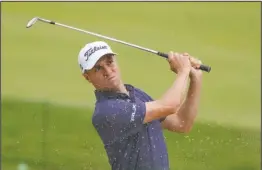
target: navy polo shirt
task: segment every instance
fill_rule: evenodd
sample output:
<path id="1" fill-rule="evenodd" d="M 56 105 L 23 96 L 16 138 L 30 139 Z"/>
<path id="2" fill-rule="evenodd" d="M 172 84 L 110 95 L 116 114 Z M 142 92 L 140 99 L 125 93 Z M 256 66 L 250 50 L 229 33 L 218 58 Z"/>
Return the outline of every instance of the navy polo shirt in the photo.
<path id="1" fill-rule="evenodd" d="M 130 85 L 125 84 L 126 87 L 129 92 L 129 96 L 125 94 L 101 91 L 94 91 L 97 99 L 94 112 L 92 119 L 93 124 L 100 137 L 103 142 L 112 170 L 168 170 L 169 166 L 167 150 L 161 126 L 161 120 L 157 120 L 144 124 L 143 123 L 146 111 L 145 102 L 152 101 L 153 99 L 143 91 Z"/>

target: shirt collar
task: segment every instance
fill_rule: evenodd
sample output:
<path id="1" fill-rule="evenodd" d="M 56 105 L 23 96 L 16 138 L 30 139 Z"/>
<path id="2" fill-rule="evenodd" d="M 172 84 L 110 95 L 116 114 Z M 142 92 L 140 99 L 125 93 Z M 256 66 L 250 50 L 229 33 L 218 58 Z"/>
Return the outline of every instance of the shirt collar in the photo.
<path id="1" fill-rule="evenodd" d="M 127 99 L 131 97 L 127 95 L 128 94 L 118 92 L 103 90 L 95 90 L 95 93 L 94 91 L 97 100 L 106 99 L 118 99 L 116 98 Z M 132 95 L 134 88 L 132 85 L 128 84 L 124 84 L 127 90 L 128 92 L 129 90 L 130 95 Z"/>

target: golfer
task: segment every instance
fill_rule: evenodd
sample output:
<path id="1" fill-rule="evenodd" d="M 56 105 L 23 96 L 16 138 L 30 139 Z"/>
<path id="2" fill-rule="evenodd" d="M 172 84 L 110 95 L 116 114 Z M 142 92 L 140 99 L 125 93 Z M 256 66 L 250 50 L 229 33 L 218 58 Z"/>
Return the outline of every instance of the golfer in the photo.
<path id="1" fill-rule="evenodd" d="M 170 68 L 176 75 L 173 82 L 160 98 L 154 100 L 144 91 L 130 84 L 126 84 L 122 81 L 119 67 L 116 58 L 117 54 L 115 54 L 107 43 L 100 41 L 96 41 L 85 45 L 79 52 L 78 60 L 83 77 L 94 86 L 95 90 L 96 102 L 92 120 L 93 125 L 97 132 L 103 142 L 109 161 L 112 170 L 169 170 L 169 162 L 167 150 L 163 134 L 163 128 L 173 132 L 184 133 L 189 132 L 193 125 L 198 109 L 202 79 L 202 71 L 194 68 L 199 67 L 200 61 L 191 57 L 186 53 L 182 54 L 170 52 L 168 58 Z M 188 80 L 190 80 L 189 87 L 187 91 Z"/>

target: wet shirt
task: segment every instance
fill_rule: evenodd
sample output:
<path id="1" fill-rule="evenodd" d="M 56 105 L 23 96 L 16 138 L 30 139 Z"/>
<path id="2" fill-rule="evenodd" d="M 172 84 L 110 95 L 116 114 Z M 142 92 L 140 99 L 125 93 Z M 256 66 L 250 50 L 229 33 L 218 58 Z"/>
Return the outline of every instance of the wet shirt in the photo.
<path id="1" fill-rule="evenodd" d="M 152 101 L 153 99 L 143 91 L 130 85 L 125 84 L 126 87 L 129 92 L 129 96 L 123 93 L 119 93 L 96 91 L 95 92 L 97 100 L 92 120 L 92 122 L 95 128 L 103 142 L 112 170 L 169 170 L 168 154 L 161 127 L 161 120 L 157 120 L 144 124 L 143 122 L 146 111 L 145 102 Z"/>

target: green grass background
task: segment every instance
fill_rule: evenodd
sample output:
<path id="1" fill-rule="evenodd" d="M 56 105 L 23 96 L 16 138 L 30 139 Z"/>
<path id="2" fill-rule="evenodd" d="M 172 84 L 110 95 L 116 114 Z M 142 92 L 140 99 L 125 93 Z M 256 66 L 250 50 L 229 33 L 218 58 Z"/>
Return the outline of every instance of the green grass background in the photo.
<path id="1" fill-rule="evenodd" d="M 110 169 L 103 146 L 91 123 L 92 110 L 95 100 L 92 86 L 81 76 L 77 61 L 77 56 L 80 49 L 85 43 L 102 39 L 67 29 L 46 24 L 40 23 L 29 29 L 24 28 L 32 17 L 38 16 L 91 31 L 164 52 L 172 51 L 187 52 L 201 59 L 203 63 L 212 66 L 212 71 L 204 74 L 204 78 L 199 115 L 192 131 L 188 134 L 177 134 L 165 131 L 171 170 L 259 170 L 260 164 L 260 81 L 260 3 L 212 2 L 116 2 L 25 2 L 21 3 L 5 2 L 2 5 L 1 45 L 2 111 L 2 170 L 16 170 L 18 164 L 23 162 L 27 164 L 30 170 L 84 169 L 101 170 Z M 125 46 L 111 41 L 107 41 L 118 54 L 118 61 L 120 65 L 124 81 L 143 89 L 155 98 L 160 97 L 171 84 L 176 76 L 169 70 L 168 64 L 164 59 L 152 54 Z"/>

